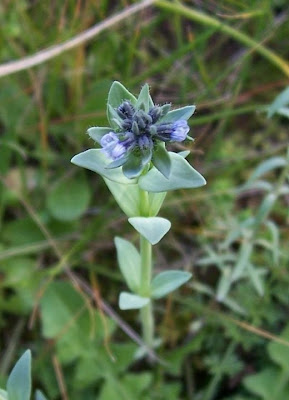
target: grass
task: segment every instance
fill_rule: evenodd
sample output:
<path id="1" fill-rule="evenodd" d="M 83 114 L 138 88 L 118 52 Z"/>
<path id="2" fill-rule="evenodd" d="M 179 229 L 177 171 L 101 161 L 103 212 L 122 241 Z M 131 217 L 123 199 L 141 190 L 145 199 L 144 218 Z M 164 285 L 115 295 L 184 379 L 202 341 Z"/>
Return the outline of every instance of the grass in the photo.
<path id="1" fill-rule="evenodd" d="M 245 182 L 258 164 L 274 155 L 285 156 L 288 143 L 288 120 L 275 115 L 271 120 L 266 118 L 267 107 L 287 84 L 289 74 L 287 42 L 288 32 L 288 8 L 285 2 L 274 3 L 266 0 L 210 2 L 173 2 L 157 0 L 151 5 L 135 2 L 138 12 L 129 16 L 131 2 L 92 1 L 36 2 L 21 0 L 14 6 L 4 1 L 0 6 L 0 73 L 7 74 L 1 78 L 0 109 L 0 334 L 0 383 L 2 387 L 9 370 L 27 347 L 32 349 L 34 360 L 34 382 L 51 399 L 72 399 L 81 398 L 107 400 L 119 396 L 123 399 L 196 399 L 217 400 L 266 399 L 258 390 L 258 382 L 248 387 L 245 377 L 261 373 L 265 368 L 277 369 L 268 351 L 263 351 L 268 342 L 277 342 L 284 353 L 289 340 L 282 331 L 287 324 L 288 302 L 288 203 L 285 196 L 276 203 L 270 214 L 279 240 L 273 242 L 272 235 L 264 226 L 256 236 L 252 259 L 264 287 L 264 295 L 260 296 L 246 277 L 232 286 L 227 303 L 217 302 L 215 294 L 228 263 L 221 268 L 216 259 L 201 266 L 200 262 L 208 256 L 208 249 L 221 257 L 236 257 L 244 239 L 239 236 L 224 250 L 224 242 L 245 219 L 254 216 L 265 193 L 257 188 L 240 195 L 236 189 Z M 192 193 L 180 191 L 166 199 L 162 215 L 172 220 L 173 229 L 156 254 L 157 271 L 167 264 L 194 272 L 193 282 L 157 307 L 157 333 L 163 339 L 157 353 L 162 362 L 150 365 L 141 359 L 133 360 L 140 327 L 134 312 L 123 314 L 117 309 L 117 297 L 123 285 L 116 267 L 112 236 L 132 236 L 125 219 L 110 196 L 100 177 L 88 172 L 79 171 L 69 162 L 73 155 L 94 145 L 85 133 L 89 126 L 106 124 L 105 107 L 108 89 L 113 79 L 120 80 L 136 94 L 144 82 L 149 82 L 153 96 L 160 103 L 171 101 L 176 106 L 194 102 L 198 110 L 190 122 L 195 142 L 184 145 L 193 151 L 192 164 L 205 175 L 209 185 Z M 52 46 L 58 46 L 60 53 L 30 68 L 24 61 L 44 53 Z M 82 40 L 81 33 L 96 25 L 100 28 L 88 41 Z M 276 169 L 264 178 L 273 184 L 282 171 Z M 75 38 L 80 38 L 79 44 L 69 50 L 61 46 Z M 3 69 L 2 64 L 22 65 L 21 70 Z M 280 252 L 278 266 L 272 262 L 272 250 Z M 101 314 L 98 307 L 103 302 L 109 315 Z M 67 220 L 58 217 L 68 210 L 72 213 Z M 118 14 L 119 24 L 111 24 L 111 17 Z M 56 192 L 56 205 L 51 207 L 51 200 Z M 286 397 L 288 382 L 280 396 Z M 119 361 L 113 363 L 111 353 Z"/>

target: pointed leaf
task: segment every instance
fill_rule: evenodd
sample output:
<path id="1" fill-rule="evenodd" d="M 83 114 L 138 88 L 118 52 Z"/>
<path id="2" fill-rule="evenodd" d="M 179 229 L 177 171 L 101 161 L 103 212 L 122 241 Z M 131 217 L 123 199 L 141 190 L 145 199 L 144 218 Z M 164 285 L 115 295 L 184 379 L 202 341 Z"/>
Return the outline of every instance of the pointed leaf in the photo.
<path id="1" fill-rule="evenodd" d="M 152 168 L 148 173 L 144 175 L 139 178 L 139 186 L 144 190 L 151 192 L 161 192 L 184 188 L 196 188 L 202 186 L 206 184 L 205 180 L 200 173 L 195 170 L 183 157 L 175 153 L 168 152 L 171 159 L 171 171 L 169 179 L 165 178 L 156 168 Z"/>
<path id="2" fill-rule="evenodd" d="M 119 237 L 117 237 L 114 239 L 117 252 L 117 257 L 119 266 L 123 276 L 129 288 L 133 291 L 138 291 L 140 285 L 141 269 L 141 261 L 139 253 L 133 244 L 126 240 Z"/>
<path id="3" fill-rule="evenodd" d="M 37 390 L 35 394 L 35 400 L 47 400 L 46 398 L 40 390 Z"/>
<path id="4" fill-rule="evenodd" d="M 129 156 L 128 161 L 122 166 L 123 173 L 128 179 L 132 179 L 138 177 L 141 173 L 144 167 L 142 160 L 142 158 L 138 155 L 134 155 L 132 152 Z"/>
<path id="5" fill-rule="evenodd" d="M 71 161 L 74 164 L 88 169 L 99 174 L 103 177 L 116 182 L 126 184 L 132 184 L 136 182 L 136 180 L 128 179 L 124 176 L 120 167 L 115 169 L 111 169 L 107 168 L 111 162 L 102 151 L 101 149 L 90 149 L 74 156 Z"/>
<path id="6" fill-rule="evenodd" d="M 150 108 L 152 108 L 154 105 L 149 92 L 149 85 L 146 83 L 142 88 L 140 92 L 139 96 L 137 100 L 136 107 L 138 109 L 142 109 L 146 112 L 148 112 Z"/>
<path id="7" fill-rule="evenodd" d="M 92 127 L 87 130 L 87 134 L 94 140 L 100 144 L 100 141 L 102 137 L 106 134 L 110 133 L 112 130 L 112 128 L 108 127 Z"/>
<path id="8" fill-rule="evenodd" d="M 173 122 L 182 119 L 187 120 L 192 116 L 195 111 L 196 107 L 193 105 L 191 106 L 186 106 L 169 112 L 159 121 L 162 122 Z"/>
<path id="9" fill-rule="evenodd" d="M 280 109 L 289 104 L 289 87 L 288 87 L 280 93 L 269 107 L 268 110 L 268 118 L 272 117 L 274 113 L 275 113 Z"/>
<path id="10" fill-rule="evenodd" d="M 120 295 L 119 302 L 119 306 L 121 310 L 138 309 L 140 309 L 149 303 L 150 299 L 145 297 L 126 292 L 122 292 Z"/>
<path id="11" fill-rule="evenodd" d="M 159 242 L 165 234 L 170 230 L 171 224 L 167 219 L 159 217 L 134 217 L 128 219 L 129 223 L 143 236 L 153 245 Z"/>
<path id="12" fill-rule="evenodd" d="M 171 169 L 171 159 L 167 151 L 163 146 L 159 145 L 158 145 L 154 151 L 153 153 L 153 157 L 152 161 L 153 165 L 157 168 L 159 172 L 161 172 L 164 177 L 168 179 L 170 175 Z"/>
<path id="13" fill-rule="evenodd" d="M 7 388 L 8 396 L 9 400 L 30 400 L 31 392 L 31 353 L 28 349 L 17 362 L 9 376 L 7 383 Z"/>
<path id="14" fill-rule="evenodd" d="M 188 272 L 175 270 L 166 271 L 162 272 L 155 277 L 152 281 L 151 288 L 152 297 L 157 299 L 165 296 L 169 293 L 173 291 L 178 288 L 189 280 L 192 276 L 192 274 Z"/>

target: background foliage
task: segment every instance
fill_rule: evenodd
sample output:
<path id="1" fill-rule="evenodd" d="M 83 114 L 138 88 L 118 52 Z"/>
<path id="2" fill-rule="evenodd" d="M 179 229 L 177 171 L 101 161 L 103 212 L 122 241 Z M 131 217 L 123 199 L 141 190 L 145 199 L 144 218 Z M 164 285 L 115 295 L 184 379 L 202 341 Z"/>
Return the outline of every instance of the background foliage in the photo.
<path id="1" fill-rule="evenodd" d="M 0 335 L 0 386 L 4 387 L 9 371 L 25 349 L 30 348 L 33 354 L 33 382 L 51 399 L 128 399 L 277 400 L 287 398 L 289 390 L 288 359 L 288 281 L 288 188 L 286 184 L 286 148 L 288 144 L 288 90 L 272 111 L 278 111 L 268 120 L 266 109 L 288 83 L 288 6 L 285 0 L 226 1 L 185 1 L 180 13 L 179 3 L 161 1 L 102 33 L 90 41 L 39 66 L 1 79 L 0 106 Z M 136 332 L 140 328 L 135 313 L 118 311 L 117 299 L 123 285 L 117 266 L 113 238 L 117 235 L 133 239 L 132 231 L 98 175 L 81 170 L 69 163 L 73 155 L 94 145 L 85 133 L 89 126 L 106 126 L 105 106 L 108 90 L 113 80 L 118 80 L 137 94 L 144 81 L 150 84 L 153 98 L 161 104 L 170 101 L 176 106 L 196 103 L 197 110 L 190 123 L 195 142 L 177 145 L 176 150 L 192 149 L 190 162 L 207 178 L 207 187 L 192 191 L 180 191 L 168 195 L 161 215 L 172 220 L 172 230 L 162 242 L 155 257 L 158 272 L 168 265 L 193 272 L 194 278 L 189 285 L 160 303 L 156 311 L 158 335 L 163 339 L 157 352 L 162 361 L 151 365 L 139 356 L 138 345 L 123 332 L 125 322 Z M 83 0 L 52 1 L 4 0 L 0 6 L 0 63 L 20 58 L 68 39 L 130 5 L 126 0 L 120 2 Z M 278 63 L 271 52 L 262 54 L 256 46 L 242 39 L 244 34 L 280 56 Z M 200 20 L 189 10 L 207 15 L 221 24 Z M 103 298 L 109 305 L 110 317 L 99 309 Z M 268 205 L 265 201 L 273 193 L 279 195 Z M 231 278 L 237 265 L 242 272 Z M 111 313 L 117 313 L 121 319 L 113 321 Z M 260 216 L 259 229 L 253 225 Z"/>

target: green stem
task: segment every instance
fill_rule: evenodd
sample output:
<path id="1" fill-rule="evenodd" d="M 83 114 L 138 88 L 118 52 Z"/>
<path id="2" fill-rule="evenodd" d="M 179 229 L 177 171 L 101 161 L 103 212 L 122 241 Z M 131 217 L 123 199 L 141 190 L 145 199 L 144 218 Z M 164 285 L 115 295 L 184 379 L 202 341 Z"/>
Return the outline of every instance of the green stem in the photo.
<path id="1" fill-rule="evenodd" d="M 141 266 L 141 274 L 140 295 L 146 297 L 150 297 L 150 290 L 152 275 L 152 245 L 140 234 L 140 244 Z M 152 304 L 150 300 L 150 303 L 144 307 L 140 310 L 142 327 L 143 335 L 143 339 L 146 345 L 151 348 L 153 347 L 154 323 Z M 148 192 L 140 190 L 140 203 L 141 215 L 146 215 L 149 208 L 149 201 Z"/>

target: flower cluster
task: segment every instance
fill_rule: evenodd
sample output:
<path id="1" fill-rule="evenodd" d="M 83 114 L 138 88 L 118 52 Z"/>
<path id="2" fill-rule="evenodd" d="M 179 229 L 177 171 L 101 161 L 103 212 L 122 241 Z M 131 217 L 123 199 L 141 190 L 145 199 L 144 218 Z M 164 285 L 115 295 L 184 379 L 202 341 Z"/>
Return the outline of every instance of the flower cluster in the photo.
<path id="1" fill-rule="evenodd" d="M 163 117 L 164 111 L 164 107 L 155 106 L 149 109 L 147 113 L 140 109 L 136 109 L 130 101 L 124 101 L 116 110 L 117 114 L 120 118 L 119 129 L 117 132 L 112 131 L 102 137 L 100 143 L 106 155 L 113 160 L 123 160 L 124 164 L 131 152 L 149 153 L 146 158 L 146 162 L 150 161 L 154 147 L 158 141 L 168 142 L 173 141 L 180 142 L 185 140 L 189 131 L 189 127 L 186 120 L 181 119 L 174 122 L 165 122 L 163 123 L 159 120 Z M 167 110 L 170 105 L 165 105 Z M 122 165 L 118 163 L 117 166 Z"/>

